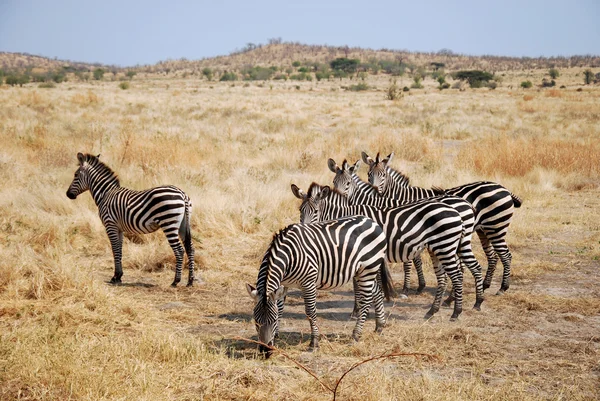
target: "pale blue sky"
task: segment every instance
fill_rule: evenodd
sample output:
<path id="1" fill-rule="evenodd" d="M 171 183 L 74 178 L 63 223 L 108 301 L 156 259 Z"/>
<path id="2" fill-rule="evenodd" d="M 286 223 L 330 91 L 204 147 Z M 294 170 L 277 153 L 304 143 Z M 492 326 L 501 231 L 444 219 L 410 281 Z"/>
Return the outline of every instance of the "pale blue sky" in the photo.
<path id="1" fill-rule="evenodd" d="M 587 54 L 600 55 L 600 0 L 566 0 L 450 1 L 427 0 L 423 1 L 353 1 L 304 0 L 289 2 L 284 0 L 208 1 L 46 0 L 0 0 L 0 51 L 23 52 L 62 59 L 129 66 L 155 63 L 161 60 L 185 58 L 190 60 L 227 54 L 250 43 L 266 43 L 269 38 L 281 37 L 285 41 L 295 41 L 308 44 L 347 45 L 377 49 L 384 48 L 417 51 L 437 51 L 444 48 L 470 55 L 545 56 Z"/>

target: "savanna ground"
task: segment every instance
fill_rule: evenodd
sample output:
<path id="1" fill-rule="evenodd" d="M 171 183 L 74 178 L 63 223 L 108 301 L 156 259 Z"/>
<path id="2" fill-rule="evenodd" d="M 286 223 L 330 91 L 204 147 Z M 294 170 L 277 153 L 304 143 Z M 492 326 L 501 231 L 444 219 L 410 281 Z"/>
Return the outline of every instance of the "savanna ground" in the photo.
<path id="1" fill-rule="evenodd" d="M 394 357 L 366 363 L 347 374 L 337 390 L 338 400 L 539 400 L 587 400 L 600 398 L 600 89 L 586 86 L 579 93 L 581 70 L 564 70 L 558 83 L 567 89 L 515 90 L 524 77 L 509 72 L 498 90 L 436 90 L 432 81 L 397 101 L 385 100 L 386 77 L 369 77 L 370 90 L 358 93 L 341 90 L 339 81 L 304 83 L 278 82 L 248 85 L 153 77 L 133 80 L 130 90 L 119 90 L 117 82 L 65 83 L 54 89 L 0 87 L 0 366 L 0 399 L 122 399 L 319 400 L 333 398 L 329 388 L 355 363 L 389 353 L 423 353 L 436 357 Z M 415 185 L 448 187 L 478 180 L 494 180 L 523 198 L 523 206 L 516 210 L 507 240 L 513 253 L 512 288 L 503 296 L 495 296 L 501 275 L 500 266 L 480 313 L 469 309 L 475 299 L 472 276 L 465 274 L 465 309 L 458 322 L 449 322 L 450 310 L 442 309 L 431 321 L 424 321 L 435 281 L 430 265 L 426 265 L 428 291 L 386 304 L 388 324 L 381 336 L 374 334 L 372 317 L 359 344 L 351 342 L 351 287 L 319 294 L 318 319 L 322 335 L 320 352 L 307 353 L 309 330 L 299 292 L 290 292 L 277 346 L 283 350 L 265 362 L 246 339 L 256 339 L 245 282 L 255 283 L 259 262 L 274 232 L 299 219 L 298 202 L 289 190 L 292 182 L 304 189 L 313 181 L 330 184 L 333 176 L 327 168 L 327 159 L 357 161 L 362 150 L 370 154 L 395 152 L 394 167 L 408 174 Z M 162 232 L 124 243 L 124 285 L 107 284 L 113 273 L 112 253 L 95 205 L 87 192 L 73 202 L 64 195 L 76 168 L 78 151 L 97 154 L 120 175 L 121 185 L 139 190 L 161 184 L 176 184 L 190 195 L 194 203 L 193 228 L 198 272 L 205 285 L 172 289 L 174 258 Z M 402 279 L 400 266 L 391 266 L 398 289 Z M 474 239 L 476 256 L 485 265 L 478 239 Z M 314 372 L 322 384 L 295 363 Z"/>

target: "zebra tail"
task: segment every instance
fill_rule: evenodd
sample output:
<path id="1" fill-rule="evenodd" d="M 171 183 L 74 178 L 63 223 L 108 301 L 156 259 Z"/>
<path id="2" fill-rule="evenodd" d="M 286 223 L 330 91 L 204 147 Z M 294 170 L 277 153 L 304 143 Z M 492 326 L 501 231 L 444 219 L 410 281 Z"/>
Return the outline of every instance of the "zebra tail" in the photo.
<path id="1" fill-rule="evenodd" d="M 396 297 L 396 293 L 394 289 L 393 284 L 392 278 L 389 270 L 387 262 L 384 260 L 382 263 L 380 274 L 382 283 L 382 289 L 384 293 L 385 299 L 389 302 L 391 297 Z"/>
<path id="2" fill-rule="evenodd" d="M 179 230 L 179 234 L 185 245 L 189 241 L 191 241 L 191 223 L 190 225 L 191 215 L 190 211 L 191 203 L 188 199 L 185 203 L 184 217 L 181 223 Z"/>
<path id="3" fill-rule="evenodd" d="M 522 203 L 522 199 L 512 193 L 510 193 L 511 197 L 512 198 L 514 207 L 517 208 L 521 207 Z"/>

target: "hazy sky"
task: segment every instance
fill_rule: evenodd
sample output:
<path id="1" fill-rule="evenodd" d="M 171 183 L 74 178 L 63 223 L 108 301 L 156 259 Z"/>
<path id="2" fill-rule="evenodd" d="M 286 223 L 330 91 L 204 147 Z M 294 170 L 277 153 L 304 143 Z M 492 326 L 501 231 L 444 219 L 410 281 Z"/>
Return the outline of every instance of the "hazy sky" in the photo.
<path id="1" fill-rule="evenodd" d="M 285 41 L 295 41 L 308 44 L 347 45 L 377 49 L 384 48 L 417 51 L 437 51 L 444 48 L 455 52 L 474 55 L 543 56 L 585 54 L 600 54 L 600 0 L 565 0 L 451 1 L 426 0 L 396 1 L 353 1 L 305 0 L 289 2 L 285 0 L 206 1 L 152 0 L 138 1 L 90 0 L 0 0 L 0 51 L 21 52 L 76 61 L 95 62 L 125 66 L 156 63 L 160 60 L 186 58 L 190 60 L 227 54 L 250 43 L 267 43 L 268 39 L 280 37 Z"/>

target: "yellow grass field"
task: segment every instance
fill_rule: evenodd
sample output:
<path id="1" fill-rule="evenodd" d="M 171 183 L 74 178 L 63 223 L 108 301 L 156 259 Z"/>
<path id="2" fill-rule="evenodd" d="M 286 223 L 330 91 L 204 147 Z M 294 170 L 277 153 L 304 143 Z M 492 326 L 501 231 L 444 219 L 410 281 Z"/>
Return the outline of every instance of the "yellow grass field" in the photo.
<path id="1" fill-rule="evenodd" d="M 341 88 L 357 81 L 230 83 L 142 74 L 134 78 L 129 89 L 121 90 L 116 81 L 67 82 L 46 90 L 31 84 L 21 87 L 0 86 L 0 400 L 331 400 L 336 382 L 356 363 L 391 353 L 432 355 L 387 357 L 364 363 L 346 374 L 334 394 L 340 400 L 599 400 L 600 394 L 600 87 L 582 86 L 581 68 L 563 69 L 557 83 L 566 89 L 519 89 L 519 82 L 529 78 L 538 82 L 546 71 L 507 72 L 498 89 L 437 90 L 431 78 L 424 80 L 425 89 L 412 90 L 396 101 L 386 100 L 387 76 L 368 76 L 368 91 L 354 92 Z M 274 232 L 299 220 L 298 201 L 289 190 L 292 183 L 306 190 L 312 181 L 331 185 L 333 174 L 327 169 L 327 159 L 357 161 L 362 150 L 370 154 L 396 152 L 391 165 L 409 175 L 414 185 L 448 187 L 479 180 L 497 181 L 522 198 L 507 237 L 513 255 L 511 288 L 504 296 L 494 296 L 500 285 L 501 265 L 480 312 L 470 309 L 475 297 L 472 277 L 465 273 L 465 310 L 457 322 L 450 322 L 450 309 L 442 309 L 430 322 L 422 319 L 433 298 L 435 279 L 429 258 L 425 257 L 427 291 L 385 304 L 389 322 L 381 336 L 373 333 L 375 325 L 371 314 L 360 342 L 352 342 L 351 286 L 319 294 L 317 308 L 322 340 L 319 352 L 306 352 L 310 333 L 299 291 L 290 291 L 275 355 L 266 362 L 247 339 L 257 339 L 245 283 L 255 283 L 259 264 Z M 112 286 L 113 261 L 109 243 L 89 192 L 72 201 L 65 194 L 77 167 L 77 151 L 97 154 L 119 174 L 121 185 L 138 190 L 169 183 L 182 188 L 193 200 L 192 230 L 201 285 L 171 288 L 175 259 L 162 232 L 124 242 L 122 286 Z M 402 284 L 402 267 L 391 268 L 397 289 Z M 485 270 L 485 257 L 476 238 L 473 249 Z M 410 77 L 399 78 L 398 86 L 410 86 Z M 366 180 L 365 166 L 358 173 Z"/>

